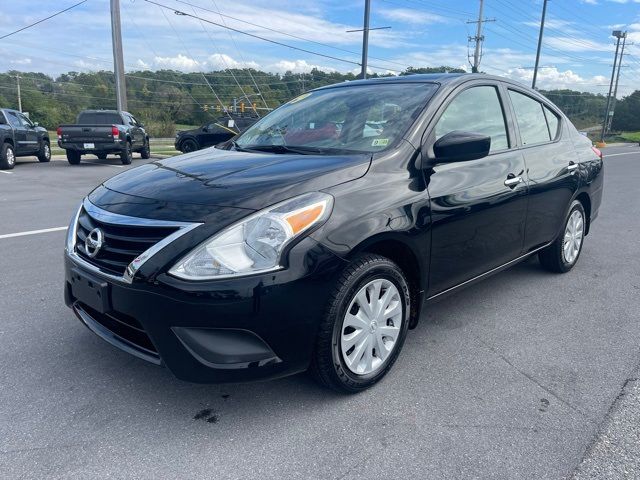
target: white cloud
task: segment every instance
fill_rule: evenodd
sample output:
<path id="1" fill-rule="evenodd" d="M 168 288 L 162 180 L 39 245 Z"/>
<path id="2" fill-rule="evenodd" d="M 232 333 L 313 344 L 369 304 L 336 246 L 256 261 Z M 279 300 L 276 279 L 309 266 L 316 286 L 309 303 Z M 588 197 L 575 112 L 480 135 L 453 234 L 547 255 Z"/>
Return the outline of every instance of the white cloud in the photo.
<path id="1" fill-rule="evenodd" d="M 605 76 L 598 75 L 590 77 L 583 77 L 570 70 L 561 71 L 556 67 L 544 67 L 539 69 L 537 79 L 537 87 L 541 89 L 566 89 L 601 92 L 603 86 L 608 86 L 608 80 Z M 514 68 L 508 71 L 504 76 L 521 82 L 525 84 L 530 84 L 533 77 L 533 69 Z"/>
<path id="2" fill-rule="evenodd" d="M 380 9 L 377 13 L 390 20 L 416 25 L 439 23 L 448 23 L 448 21 L 445 17 L 424 11 L 402 8 L 394 8 L 392 9 Z"/>
<path id="3" fill-rule="evenodd" d="M 33 64 L 32 63 L 32 59 L 30 58 L 25 57 L 25 58 L 13 60 L 10 61 L 11 64 L 24 66 Z"/>
<path id="4" fill-rule="evenodd" d="M 310 72 L 314 68 L 327 72 L 333 72 L 337 70 L 335 68 L 311 64 L 304 60 L 281 60 L 273 64 L 266 66 L 266 70 L 277 73 L 284 73 L 288 71 L 295 73 L 303 73 Z"/>
<path id="5" fill-rule="evenodd" d="M 177 70 L 188 72 L 197 71 L 201 71 L 204 65 L 196 60 L 179 53 L 176 57 L 164 57 L 158 56 L 154 57 L 153 61 L 154 67 Z"/>
<path id="6" fill-rule="evenodd" d="M 226 54 L 216 53 L 208 57 L 207 63 L 210 67 L 210 69 L 219 68 L 219 69 L 238 68 L 252 68 L 256 69 L 260 68 L 259 64 L 253 61 L 243 62 L 238 61 Z"/>

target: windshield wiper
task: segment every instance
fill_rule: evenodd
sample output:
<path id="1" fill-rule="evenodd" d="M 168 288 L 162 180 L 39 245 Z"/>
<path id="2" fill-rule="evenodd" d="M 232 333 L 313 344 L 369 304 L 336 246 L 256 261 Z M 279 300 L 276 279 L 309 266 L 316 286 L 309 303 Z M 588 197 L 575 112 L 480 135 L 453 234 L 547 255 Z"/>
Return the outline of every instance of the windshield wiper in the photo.
<path id="1" fill-rule="evenodd" d="M 249 146 L 239 147 L 244 151 L 254 151 L 274 153 L 282 154 L 291 153 L 303 155 L 307 155 L 317 153 L 317 151 L 303 147 L 293 147 L 285 145 L 247 145 Z"/>

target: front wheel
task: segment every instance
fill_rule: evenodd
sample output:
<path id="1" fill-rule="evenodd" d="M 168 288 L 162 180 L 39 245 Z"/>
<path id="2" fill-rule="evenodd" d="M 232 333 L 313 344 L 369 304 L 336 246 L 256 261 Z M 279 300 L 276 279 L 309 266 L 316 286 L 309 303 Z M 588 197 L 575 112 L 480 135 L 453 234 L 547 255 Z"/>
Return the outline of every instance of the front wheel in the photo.
<path id="1" fill-rule="evenodd" d="M 46 140 L 44 140 L 41 145 L 37 157 L 39 161 L 45 163 L 50 161 L 51 157 L 51 151 L 49 142 Z"/>
<path id="2" fill-rule="evenodd" d="M 582 249 L 586 228 L 586 218 L 585 211 L 581 202 L 576 200 L 572 203 L 566 218 L 563 231 L 554 242 L 539 253 L 539 258 L 542 265 L 547 270 L 558 273 L 565 273 L 572 269 L 577 262 Z"/>
<path id="3" fill-rule="evenodd" d="M 320 326 L 310 370 L 321 384 L 335 390 L 346 393 L 357 393 L 370 387 L 380 380 L 392 367 L 400 352 L 406 336 L 409 325 L 410 299 L 408 283 L 401 269 L 392 261 L 382 256 L 367 254 L 355 258 L 341 275 L 329 301 L 325 316 Z"/>
<path id="4" fill-rule="evenodd" d="M 123 165 L 127 165 L 131 164 L 132 160 L 132 153 L 131 144 L 128 140 L 125 147 L 121 152 L 120 157 L 121 158 L 121 162 Z"/>
<path id="5" fill-rule="evenodd" d="M 182 142 L 181 147 L 181 151 L 184 153 L 189 153 L 198 150 L 198 145 L 195 140 L 191 139 L 187 139 Z"/>

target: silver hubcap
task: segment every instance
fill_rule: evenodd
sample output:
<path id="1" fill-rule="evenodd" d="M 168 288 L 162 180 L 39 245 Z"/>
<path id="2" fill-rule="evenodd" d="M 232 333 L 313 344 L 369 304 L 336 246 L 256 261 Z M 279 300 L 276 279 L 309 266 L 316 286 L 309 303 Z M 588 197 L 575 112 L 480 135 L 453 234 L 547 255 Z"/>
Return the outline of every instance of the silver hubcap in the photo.
<path id="1" fill-rule="evenodd" d="M 579 210 L 575 210 L 568 219 L 563 241 L 563 256 L 566 263 L 571 264 L 575 262 L 578 256 L 583 239 L 584 231 L 584 219 L 582 214 Z"/>
<path id="2" fill-rule="evenodd" d="M 373 373 L 381 369 L 388 359 L 395 348 L 400 333 L 403 312 L 401 296 L 397 288 L 391 281 L 384 279 L 378 279 L 370 282 L 361 289 L 352 300 L 343 321 L 340 338 L 341 354 L 346 365 L 351 372 L 361 375 Z"/>
<path id="3" fill-rule="evenodd" d="M 8 148 L 6 152 L 6 155 L 7 161 L 9 165 L 13 165 L 15 161 L 15 156 L 13 150 L 10 148 Z"/>
<path id="4" fill-rule="evenodd" d="M 44 153 L 46 158 L 49 158 L 50 156 L 50 149 L 49 145 L 45 144 L 44 149 Z"/>

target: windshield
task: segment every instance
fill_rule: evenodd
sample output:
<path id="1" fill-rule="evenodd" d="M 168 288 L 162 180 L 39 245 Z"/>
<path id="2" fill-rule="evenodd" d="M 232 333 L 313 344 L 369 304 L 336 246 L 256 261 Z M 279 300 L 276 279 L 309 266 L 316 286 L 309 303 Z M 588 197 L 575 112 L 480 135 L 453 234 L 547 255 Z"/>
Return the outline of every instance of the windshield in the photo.
<path id="1" fill-rule="evenodd" d="M 374 84 L 333 88 L 309 92 L 295 98 L 266 116 L 243 133 L 235 142 L 236 147 L 244 149 L 291 151 L 288 148 L 312 151 L 319 153 L 336 151 L 375 152 L 385 149 L 405 133 L 437 88 L 436 84 L 420 83 L 390 83 L 386 84 Z"/>

